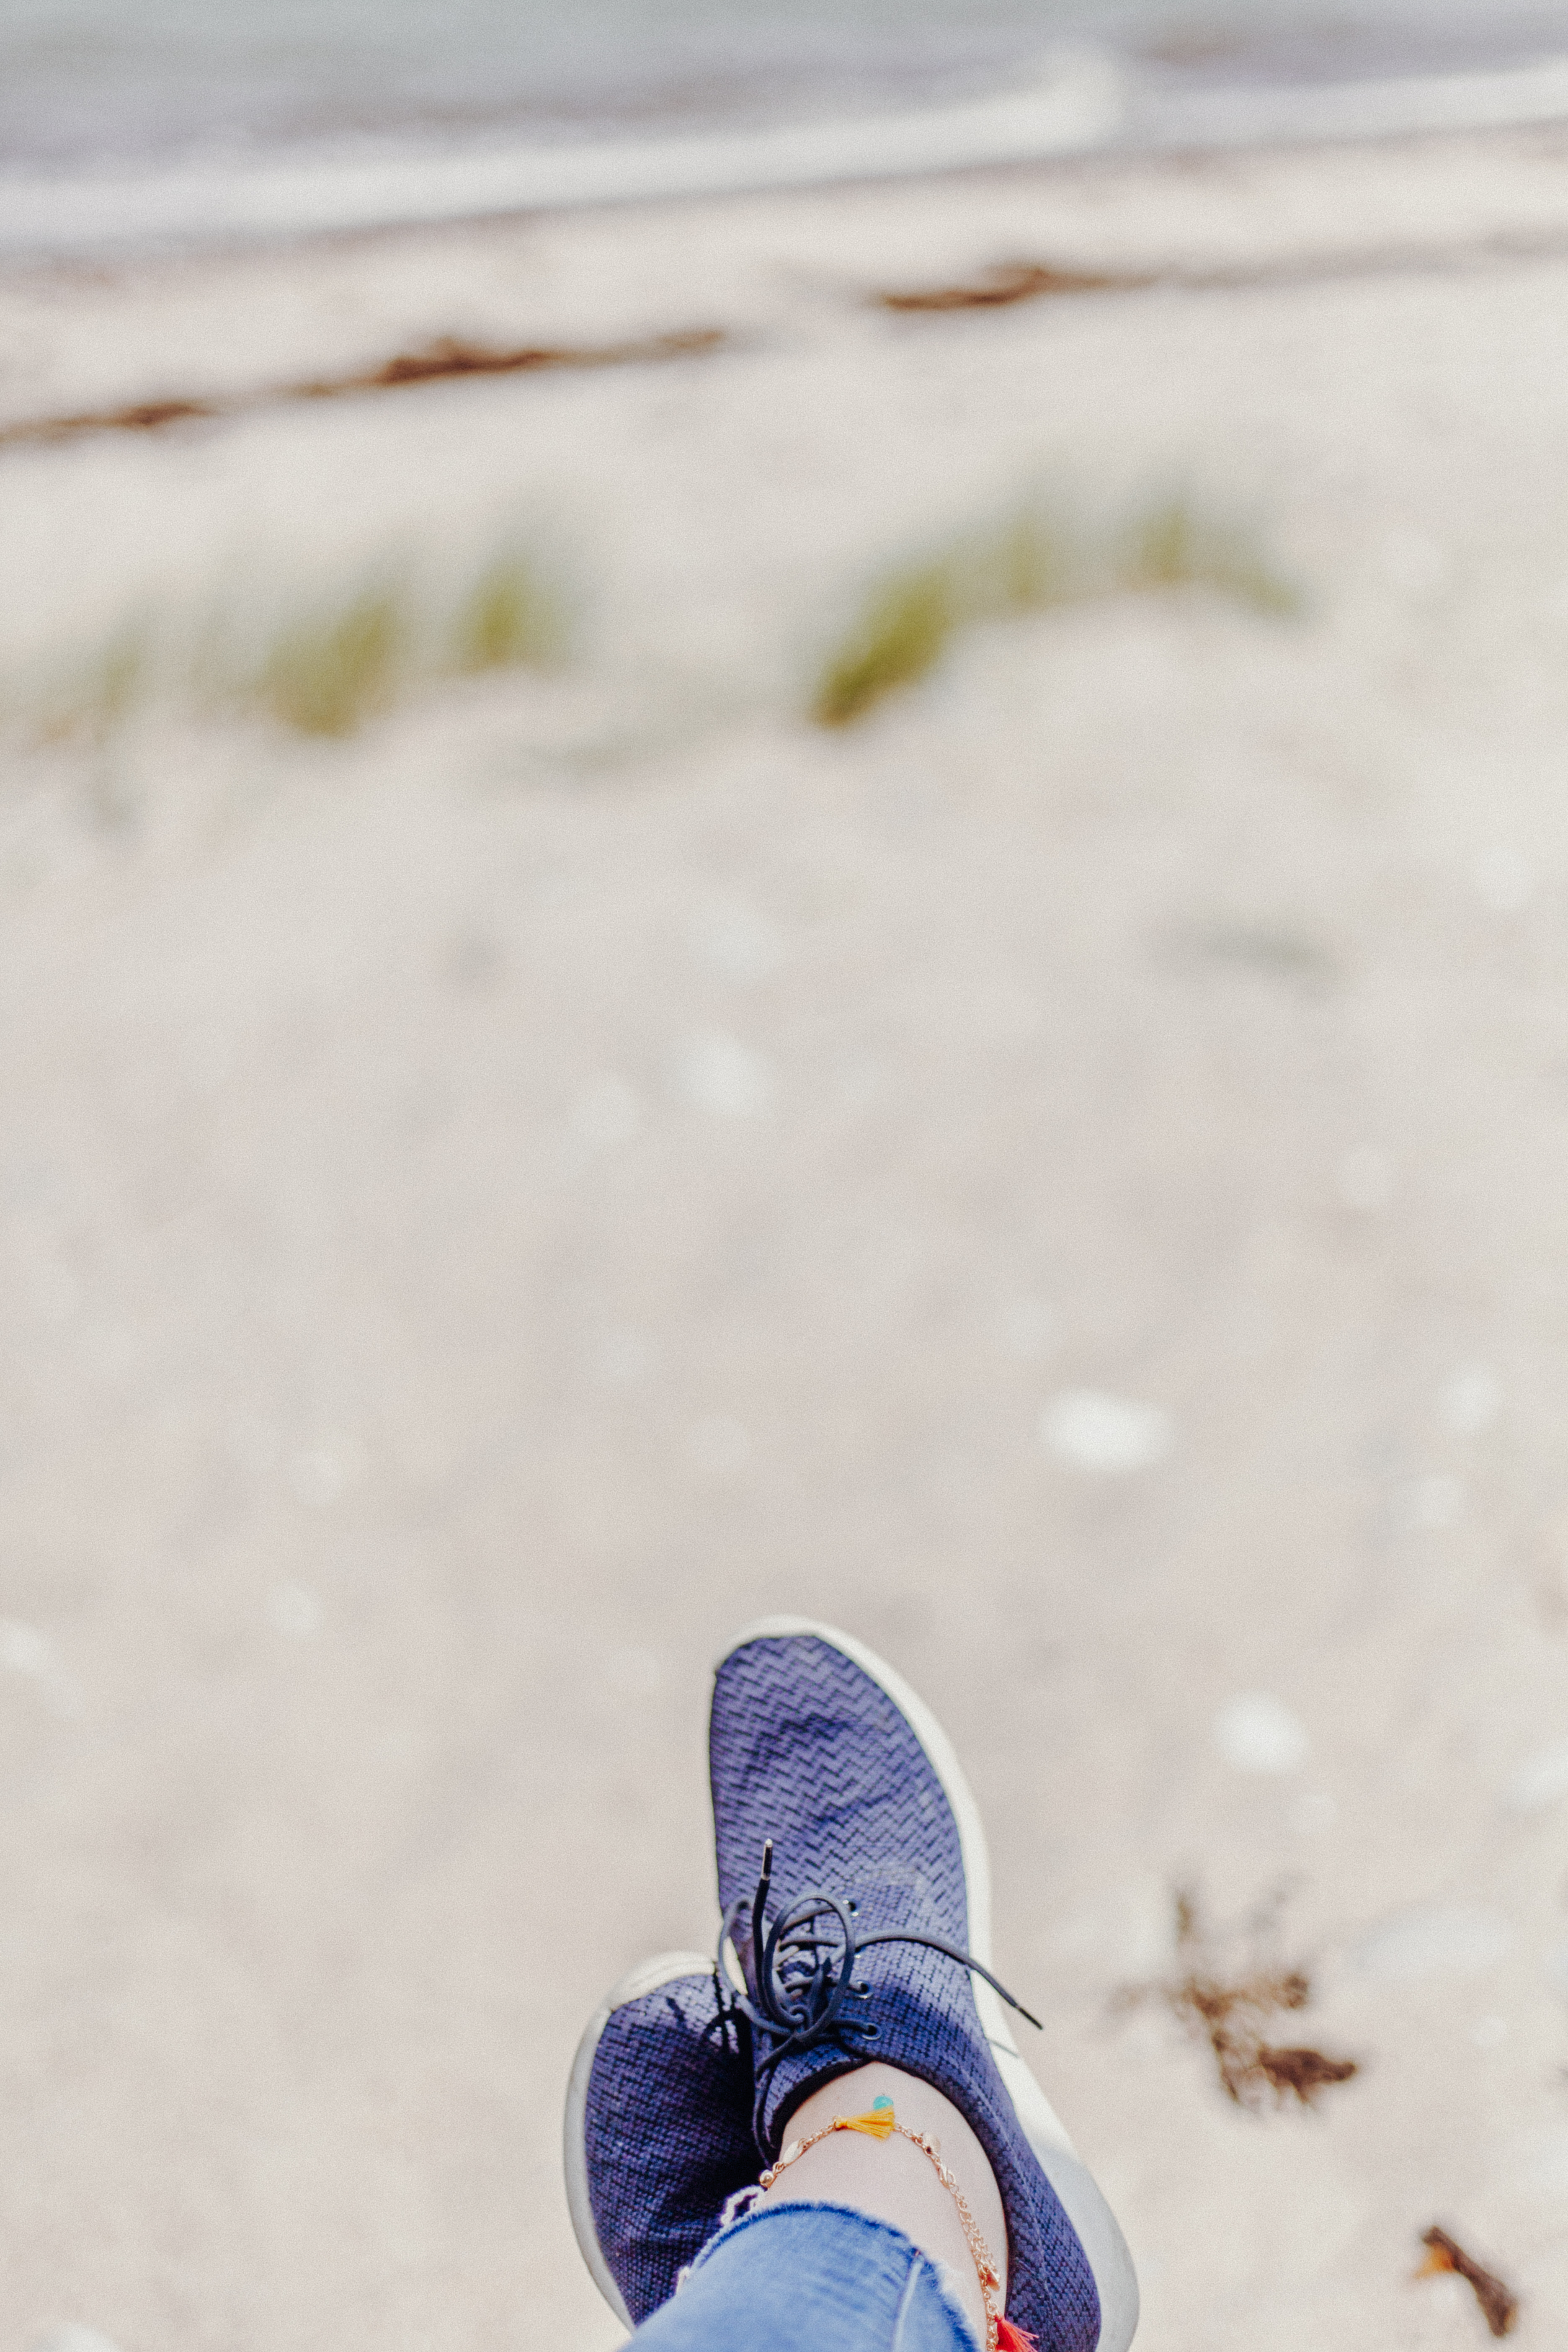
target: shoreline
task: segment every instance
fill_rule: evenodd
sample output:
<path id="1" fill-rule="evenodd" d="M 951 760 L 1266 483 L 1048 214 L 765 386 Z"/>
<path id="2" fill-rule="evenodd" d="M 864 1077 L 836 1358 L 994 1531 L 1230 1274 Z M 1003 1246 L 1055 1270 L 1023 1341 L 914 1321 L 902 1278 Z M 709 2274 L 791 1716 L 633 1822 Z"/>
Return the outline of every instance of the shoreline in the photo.
<path id="1" fill-rule="evenodd" d="M 278 155 L 257 164 L 230 159 L 136 172 L 0 175 L 0 268 L 142 260 L 355 235 L 374 235 L 658 204 L 784 194 L 1082 161 L 1132 163 L 1543 128 L 1568 121 L 1568 53 L 1507 67 L 1324 82 L 1234 82 L 1162 89 L 1103 49 L 1064 49 L 1033 78 L 961 102 L 733 131 L 442 152 Z"/>

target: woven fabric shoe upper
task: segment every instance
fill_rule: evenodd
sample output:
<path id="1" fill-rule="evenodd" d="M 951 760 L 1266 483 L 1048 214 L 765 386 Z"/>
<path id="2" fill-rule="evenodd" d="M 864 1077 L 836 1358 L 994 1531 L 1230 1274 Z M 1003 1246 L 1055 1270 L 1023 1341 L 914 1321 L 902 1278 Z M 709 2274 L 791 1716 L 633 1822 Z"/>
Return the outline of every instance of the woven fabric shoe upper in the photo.
<path id="1" fill-rule="evenodd" d="M 756 2178 L 757 2158 L 750 2125 L 751 2072 L 721 2018 L 712 1972 L 678 1978 L 612 2010 L 599 2037 L 589 2078 L 584 2129 L 588 2191 L 598 2244 L 635 2323 L 642 2320 L 674 2293 L 678 2273 L 718 2229 L 726 2199 Z"/>
<path id="2" fill-rule="evenodd" d="M 751 1901 L 765 1840 L 774 1841 L 772 1918 L 806 1894 L 825 1893 L 851 1906 L 857 1938 L 890 1927 L 916 1930 L 967 1949 L 970 1927 L 960 1834 L 944 1788 L 920 1739 L 889 1694 L 854 1660 L 816 1634 L 764 1634 L 731 1651 L 717 1673 L 710 1727 L 710 1763 L 721 1908 Z M 892 1943 L 858 1953 L 854 1976 L 870 1993 L 854 2011 L 876 2027 L 874 2039 L 850 2034 L 786 2055 L 765 2085 L 761 2127 L 768 2156 L 778 2153 L 788 2116 L 812 2089 L 873 2056 L 930 2081 L 962 2109 L 983 2144 L 1002 2193 L 1010 2233 L 1007 2315 L 1047 2352 L 1092 2352 L 1100 2335 L 1100 2299 L 1085 2253 L 1020 2126 L 980 2022 L 967 1969 L 920 1945 Z M 749 1909 L 735 1931 L 736 1952 L 747 1951 Z"/>

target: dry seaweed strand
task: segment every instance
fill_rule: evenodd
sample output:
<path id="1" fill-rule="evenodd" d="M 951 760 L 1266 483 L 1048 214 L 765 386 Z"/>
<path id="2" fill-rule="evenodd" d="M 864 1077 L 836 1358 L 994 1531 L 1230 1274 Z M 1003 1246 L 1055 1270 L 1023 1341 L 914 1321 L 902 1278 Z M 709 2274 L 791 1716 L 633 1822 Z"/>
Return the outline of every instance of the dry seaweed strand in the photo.
<path id="1" fill-rule="evenodd" d="M 942 286 L 879 291 L 871 298 L 877 306 L 897 313 L 938 312 L 1005 307 L 1050 295 L 1103 291 L 1143 286 L 1152 282 L 1148 273 L 1112 273 L 1033 263 L 1000 264 L 972 280 Z"/>
<path id="2" fill-rule="evenodd" d="M 500 348 L 479 345 L 451 337 L 439 338 L 429 344 L 393 357 L 374 370 L 287 388 L 284 397 L 323 398 L 457 377 L 566 369 L 589 369 L 649 362 L 702 354 L 717 350 L 727 340 L 720 329 L 706 328 L 678 331 L 611 343 L 593 345 L 542 345 Z"/>
<path id="3" fill-rule="evenodd" d="M 278 404 L 335 398 L 457 378 L 651 363 L 708 354 L 728 341 L 721 330 L 700 327 L 608 344 L 491 347 L 448 336 L 392 357 L 374 368 L 343 375 L 204 397 L 155 399 L 110 409 L 24 420 L 0 425 L 0 446 L 34 443 L 52 444 L 113 431 L 155 432 L 177 423 L 224 418 Z"/>
<path id="4" fill-rule="evenodd" d="M 1157 1999 L 1190 2034 L 1207 2042 L 1222 2088 L 1235 2104 L 1254 2114 L 1291 2103 L 1312 2108 L 1323 2089 L 1350 2081 L 1359 2071 L 1358 2061 L 1332 2057 L 1309 2045 L 1280 2046 L 1265 2037 L 1274 2018 L 1306 2008 L 1311 1997 L 1310 1979 L 1302 1969 L 1255 1965 L 1242 1976 L 1223 1970 L 1213 1954 L 1194 1891 L 1180 1888 L 1173 1896 L 1178 1970 L 1170 1979 L 1125 1990 L 1116 2000 L 1123 2010 Z M 1271 1924 L 1281 1898 L 1276 1896 L 1251 1922 L 1254 1944 Z"/>
<path id="5" fill-rule="evenodd" d="M 1419 2278 L 1441 2273 L 1458 2274 L 1470 2285 L 1491 2334 L 1500 2338 L 1510 2333 L 1518 2317 L 1519 2299 L 1506 2284 L 1468 2254 L 1449 2233 L 1435 2224 L 1422 2233 L 1422 2242 L 1429 2251 L 1415 2275 Z"/>
<path id="6" fill-rule="evenodd" d="M 921 287 L 873 289 L 865 297 L 871 307 L 907 314 L 935 314 L 989 310 L 1045 298 L 1144 290 L 1157 287 L 1182 292 L 1240 290 L 1259 286 L 1311 285 L 1425 270 L 1441 271 L 1561 257 L 1566 246 L 1560 233 L 1509 233 L 1474 239 L 1258 257 L 1253 261 L 1208 265 L 1160 264 L 1142 268 L 1096 267 L 1021 260 L 994 265 L 971 279 Z"/>

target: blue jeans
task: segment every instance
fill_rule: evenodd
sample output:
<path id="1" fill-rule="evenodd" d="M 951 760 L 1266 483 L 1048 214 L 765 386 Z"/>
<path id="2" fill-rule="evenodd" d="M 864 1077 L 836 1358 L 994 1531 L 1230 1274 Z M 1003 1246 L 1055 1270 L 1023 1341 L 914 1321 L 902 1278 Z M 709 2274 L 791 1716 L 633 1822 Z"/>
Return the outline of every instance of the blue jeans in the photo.
<path id="1" fill-rule="evenodd" d="M 826 2203 L 791 2202 L 757 2208 L 712 2239 L 699 2254 L 679 2291 L 636 2332 L 637 2352 L 978 2352 L 973 2329 L 936 2264 L 899 2231 L 852 2209 Z"/>

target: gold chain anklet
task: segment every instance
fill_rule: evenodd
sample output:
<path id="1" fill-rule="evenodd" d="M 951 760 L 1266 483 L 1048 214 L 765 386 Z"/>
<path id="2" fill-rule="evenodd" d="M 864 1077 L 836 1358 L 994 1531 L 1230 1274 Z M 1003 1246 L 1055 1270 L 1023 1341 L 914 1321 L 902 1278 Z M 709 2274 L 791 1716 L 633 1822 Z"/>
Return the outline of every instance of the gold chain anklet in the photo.
<path id="1" fill-rule="evenodd" d="M 856 2116 L 837 2116 L 805 2138 L 786 2144 L 776 2161 L 759 2175 L 759 2189 L 771 2189 L 781 2173 L 816 2146 L 837 2131 L 851 2131 L 884 2141 L 893 2134 L 905 2139 L 926 2156 L 952 2199 L 975 2266 L 985 2318 L 986 2352 L 1036 2352 L 1031 2337 L 1004 2319 L 997 2304 L 1002 2283 L 958 2180 L 941 2156 L 939 2144 L 930 2136 L 898 2123 L 892 2101 L 885 2095 L 875 2100 L 870 2110 Z"/>

